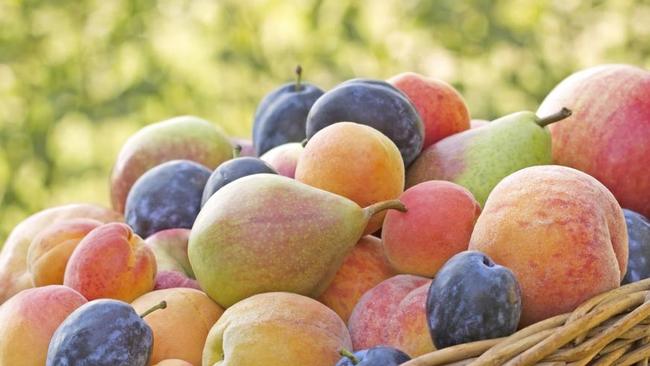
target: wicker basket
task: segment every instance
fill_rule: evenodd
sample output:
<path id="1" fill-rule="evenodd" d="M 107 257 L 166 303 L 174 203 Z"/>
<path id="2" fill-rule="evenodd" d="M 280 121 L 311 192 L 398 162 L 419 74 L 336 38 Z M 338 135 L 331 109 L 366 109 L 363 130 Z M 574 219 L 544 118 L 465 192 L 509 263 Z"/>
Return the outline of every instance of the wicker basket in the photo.
<path id="1" fill-rule="evenodd" d="M 447 348 L 423 355 L 403 364 L 402 366 L 468 365 L 476 366 L 495 365 L 521 366 L 538 365 L 647 365 L 650 354 L 650 278 L 621 287 L 588 300 L 571 313 L 553 317 L 527 327 L 508 337 L 463 344 Z"/>

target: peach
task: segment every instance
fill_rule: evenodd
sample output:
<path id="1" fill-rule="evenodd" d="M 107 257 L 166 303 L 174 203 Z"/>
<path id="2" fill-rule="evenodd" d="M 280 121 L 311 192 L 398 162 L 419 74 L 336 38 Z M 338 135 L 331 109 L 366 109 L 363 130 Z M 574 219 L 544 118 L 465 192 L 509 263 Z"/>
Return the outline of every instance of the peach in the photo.
<path id="1" fill-rule="evenodd" d="M 178 359 L 168 359 L 159 362 L 154 365 L 155 366 L 193 366 L 192 364 L 186 361 Z"/>
<path id="2" fill-rule="evenodd" d="M 72 253 L 80 241 L 92 230 L 102 225 L 102 222 L 96 220 L 79 218 L 62 221 L 51 225 L 34 238 L 28 250 L 27 261 L 28 271 L 31 275 L 33 285 L 37 287 L 46 285 L 63 284 L 65 268 Z"/>
<path id="3" fill-rule="evenodd" d="M 72 254 L 67 265 L 64 276 L 64 285 L 73 288 L 90 300 L 101 298 L 110 298 L 129 302 L 154 288 L 156 269 L 155 257 L 151 249 L 145 245 L 143 240 L 133 232 L 128 225 L 121 223 L 109 223 L 92 230 L 78 245 Z"/>
<path id="4" fill-rule="evenodd" d="M 400 302 L 396 310 L 386 328 L 386 336 L 391 345 L 414 357 L 417 357 L 435 350 L 431 337 L 427 321 L 426 308 L 426 302 L 430 285 L 429 282 L 409 292 Z"/>
<path id="5" fill-rule="evenodd" d="M 294 179 L 311 186 L 343 196 L 355 202 L 362 207 L 366 207 L 374 203 L 397 198 L 404 190 L 404 165 L 400 152 L 395 144 L 386 136 L 372 127 L 352 122 L 337 122 L 319 131 L 308 142 L 298 162 Z M 381 212 L 371 219 L 364 233 L 369 234 L 378 230 L 382 224 L 386 212 Z"/>
<path id="6" fill-rule="evenodd" d="M 452 86 L 441 80 L 427 77 L 411 72 L 406 72 L 393 77 L 387 81 L 406 94 L 416 108 L 424 124 L 425 134 L 423 149 L 449 135 L 469 129 L 470 123 L 469 111 L 460 93 Z"/>
<path id="7" fill-rule="evenodd" d="M 470 240 L 469 249 L 482 251 L 492 258 L 495 262 L 512 270 L 519 282 L 522 292 L 522 313 L 520 325 L 524 326 L 563 313 L 571 311 L 582 302 L 598 294 L 618 287 L 626 271 L 628 255 L 628 237 L 623 212 L 612 193 L 593 177 L 574 169 L 560 166 L 537 166 L 523 169 L 503 179 L 491 193 L 476 224 Z"/>
<path id="8" fill-rule="evenodd" d="M 363 236 L 347 256 L 327 289 L 318 299 L 333 310 L 346 322 L 359 299 L 367 291 L 384 280 L 393 276 L 394 272 L 386 258 L 381 240 L 373 236 Z"/>
<path id="9" fill-rule="evenodd" d="M 433 277 L 449 258 L 462 251 L 467 250 L 474 225 L 481 211 L 479 204 L 468 190 L 457 184 L 445 181 L 426 181 L 411 187 L 398 198 L 407 208 L 406 212 L 391 211 L 387 213 L 382 229 L 382 237 L 387 257 L 392 266 L 399 272 L 429 277 Z"/>
<path id="10" fill-rule="evenodd" d="M 185 288 L 192 288 L 202 290 L 197 280 L 188 277 L 184 274 L 180 272 L 176 271 L 166 271 L 157 271 L 155 283 L 154 290 L 158 290 L 162 289 L 182 287 Z"/>
<path id="11" fill-rule="evenodd" d="M 487 126 L 489 122 L 489 121 L 481 119 L 472 119 L 470 122 L 470 128 L 472 129 Z"/>
<path id="12" fill-rule="evenodd" d="M 188 361 L 192 364 L 197 365 L 201 363 L 202 352 L 208 333 L 216 321 L 223 313 L 223 309 L 209 298 L 206 294 L 196 289 L 182 288 L 171 288 L 147 293 L 133 301 L 132 305 L 137 313 L 141 313 L 154 306 L 164 300 L 167 304 L 166 308 L 147 315 L 144 319 L 153 331 L 154 341 L 151 362 L 155 363 L 167 359 L 180 359 Z"/>
<path id="13" fill-rule="evenodd" d="M 153 366 L 193 366 L 192 364 L 186 361 L 177 359 L 168 359 L 159 362 Z"/>
<path id="14" fill-rule="evenodd" d="M 271 292 L 254 295 L 241 301 L 227 309 L 210 331 L 203 352 L 203 365 L 236 366 L 278 366 L 293 365 L 332 366 L 340 359 L 339 351 L 343 348 L 351 350 L 350 336 L 342 320 L 330 309 L 317 301 L 302 295 L 282 292 Z"/>
<path id="15" fill-rule="evenodd" d="M 169 229 L 160 231 L 150 236 L 145 239 L 145 244 L 151 248 L 155 254 L 157 266 L 156 289 L 175 287 L 190 287 L 199 289 L 198 284 L 194 279 L 194 274 L 189 261 L 187 249 L 190 229 Z"/>
<path id="16" fill-rule="evenodd" d="M 538 115 L 547 115 L 564 107 L 571 109 L 573 114 L 564 121 L 549 126 L 552 139 L 552 157 L 556 164 L 572 167 L 587 173 L 601 182 L 614 194 L 621 206 L 650 217 L 650 142 L 650 71 L 636 66 L 621 64 L 612 64 L 592 67 L 577 72 L 569 76 L 557 85 L 544 100 L 537 111 Z"/>
<path id="17" fill-rule="evenodd" d="M 31 275 L 27 270 L 27 256 L 29 247 L 34 238 L 49 225 L 65 220 L 75 218 L 83 218 L 94 219 L 102 222 L 123 221 L 122 215 L 103 207 L 91 204 L 71 204 L 51 208 L 41 211 L 25 219 L 14 228 L 5 242 L 0 253 L 0 304 L 21 290 L 33 287 Z"/>
<path id="18" fill-rule="evenodd" d="M 295 172 L 297 164 L 301 154 L 304 149 L 301 143 L 287 143 L 275 147 L 263 154 L 260 159 L 266 162 L 270 165 L 281 175 L 293 178 L 295 177 Z"/>
<path id="19" fill-rule="evenodd" d="M 40 366 L 45 365 L 49 344 L 54 332 L 68 315 L 87 301 L 83 296 L 73 289 L 60 285 L 47 286 L 23 290 L 4 303 L 0 308 L 0 365 L 23 366 Z"/>
<path id="20" fill-rule="evenodd" d="M 145 126 L 127 140 L 121 148 L 111 173 L 110 182 L 112 207 L 118 212 L 123 213 L 127 196 L 135 181 L 148 170 L 166 161 L 182 159 L 191 160 L 203 165 L 210 169 L 214 169 L 223 162 L 232 158 L 233 154 L 233 146 L 222 130 L 218 126 L 199 118 L 191 116 L 181 116 Z"/>
<path id="21" fill-rule="evenodd" d="M 240 146 L 239 157 L 256 157 L 255 148 L 254 148 L 252 140 L 243 138 L 232 137 L 229 139 L 233 147 Z"/>
<path id="22" fill-rule="evenodd" d="M 434 347 L 428 329 L 426 317 L 426 297 L 431 280 L 427 278 L 413 275 L 397 275 L 382 282 L 364 294 L 355 307 L 348 321 L 348 326 L 355 351 L 380 345 L 386 345 L 395 347 L 414 357 L 433 351 Z"/>

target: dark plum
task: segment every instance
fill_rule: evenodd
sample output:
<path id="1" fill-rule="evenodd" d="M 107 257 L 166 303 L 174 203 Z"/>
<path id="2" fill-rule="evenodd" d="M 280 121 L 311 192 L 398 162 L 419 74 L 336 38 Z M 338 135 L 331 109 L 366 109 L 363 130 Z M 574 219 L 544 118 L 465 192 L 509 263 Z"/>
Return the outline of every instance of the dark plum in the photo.
<path id="1" fill-rule="evenodd" d="M 256 111 L 253 124 L 253 142 L 256 154 L 260 156 L 274 147 L 291 142 L 299 142 L 305 139 L 305 131 L 306 119 L 310 109 L 314 103 L 325 92 L 313 84 L 301 82 L 301 70 L 299 66 L 296 70 L 297 76 L 297 81 L 293 83 L 287 83 L 274 90 L 263 98 Z"/>
<path id="2" fill-rule="evenodd" d="M 631 210 L 623 209 L 627 227 L 628 237 L 628 261 L 627 272 L 622 280 L 622 284 L 632 283 L 650 277 L 650 221 L 644 216 Z"/>
<path id="3" fill-rule="evenodd" d="M 516 331 L 521 314 L 521 294 L 519 285 L 512 271 L 505 267 L 495 264 L 486 254 L 476 251 L 465 251 L 457 254 L 447 261 L 434 278 L 428 292 L 426 307 L 429 329 L 434 345 L 439 349 L 463 343 L 507 336 Z"/>
<path id="4" fill-rule="evenodd" d="M 345 121 L 365 124 L 378 130 L 391 139 L 399 149 L 406 166 L 410 165 L 421 152 L 424 138 L 424 129 L 423 124 L 415 108 L 408 98 L 400 91 L 388 83 L 380 80 L 358 79 L 352 79 L 341 84 L 327 92 L 314 103 L 307 117 L 306 132 L 307 138 L 311 138 L 318 131 L 332 124 Z"/>
<path id="5" fill-rule="evenodd" d="M 109 299 L 97 299 L 89 302 L 79 307 L 63 321 L 52 336 L 48 350 L 46 366 L 66 366 L 70 365 L 85 366 L 145 366 L 149 364 L 153 343 L 153 333 L 151 329 L 129 304 L 121 301 Z M 167 305 L 162 303 L 154 308 L 162 308 Z"/>
<path id="6" fill-rule="evenodd" d="M 335 366 L 397 366 L 407 361 L 411 360 L 410 356 L 398 349 L 386 346 L 377 346 L 368 349 L 357 351 L 353 353 L 346 350 L 341 350 L 341 354 L 343 357 L 337 362 Z"/>
<path id="7" fill-rule="evenodd" d="M 209 169 L 197 163 L 187 160 L 172 160 L 159 165 L 151 169 L 141 176 L 134 184 L 127 197 L 125 209 L 125 221 L 139 235 L 144 238 L 164 229 L 181 228 L 191 228 L 201 207 L 201 199 L 205 185 L 211 173 Z"/>
<path id="8" fill-rule="evenodd" d="M 227 184 L 245 176 L 262 173 L 277 174 L 276 170 L 267 163 L 259 158 L 247 157 L 240 157 L 225 162 L 219 165 L 210 176 L 204 188 L 202 196 L 201 208 L 214 193 Z"/>

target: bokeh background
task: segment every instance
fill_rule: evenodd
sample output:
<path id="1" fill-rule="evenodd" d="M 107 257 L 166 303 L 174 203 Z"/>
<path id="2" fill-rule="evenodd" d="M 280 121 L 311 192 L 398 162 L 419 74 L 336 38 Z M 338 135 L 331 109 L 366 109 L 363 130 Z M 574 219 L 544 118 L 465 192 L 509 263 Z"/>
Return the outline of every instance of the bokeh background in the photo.
<path id="1" fill-rule="evenodd" d="M 619 62 L 650 68 L 650 2 L 646 0 L 589 1 L 571 0 L 460 1 L 452 0 L 421 1 L 407 0 L 315 0 L 293 1 L 255 0 L 159 0 L 57 0 L 0 0 L 0 245 L 12 227 L 29 214 L 49 206 L 73 202 L 93 202 L 108 205 L 108 175 L 122 142 L 143 125 L 178 115 L 193 114 L 220 124 L 231 136 L 248 137 L 257 102 L 273 88 L 292 79 L 295 64 L 303 65 L 305 79 L 327 89 L 351 77 L 385 79 L 407 70 L 448 81 L 462 93 L 474 118 L 492 119 L 517 110 L 535 110 L 548 91 L 568 74 L 595 64 Z"/>

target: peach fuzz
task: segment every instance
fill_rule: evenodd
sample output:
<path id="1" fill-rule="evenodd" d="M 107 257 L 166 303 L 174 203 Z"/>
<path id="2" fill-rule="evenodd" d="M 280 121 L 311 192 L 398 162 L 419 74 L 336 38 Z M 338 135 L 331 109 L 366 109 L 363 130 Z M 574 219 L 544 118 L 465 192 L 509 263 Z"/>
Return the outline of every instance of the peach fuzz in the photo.
<path id="1" fill-rule="evenodd" d="M 150 292 L 145 294 L 133 301 L 132 305 L 137 313 L 141 313 L 154 306 L 164 300 L 167 304 L 166 308 L 147 315 L 144 320 L 152 328 L 154 339 L 153 349 L 150 362 L 155 363 L 168 359 L 182 359 L 198 366 L 201 362 L 202 352 L 208 333 L 214 324 L 223 313 L 223 309 L 209 298 L 206 294 L 196 289 L 180 288 L 173 288 Z"/>
<path id="2" fill-rule="evenodd" d="M 89 300 L 101 298 L 110 298 L 130 302 L 143 294 L 152 290 L 155 282 L 156 270 L 155 256 L 151 250 L 140 237 L 133 233 L 128 225 L 121 223 L 110 223 L 100 226 L 92 231 L 80 242 L 70 258 L 65 271 L 64 284 L 78 291 Z"/>
<path id="3" fill-rule="evenodd" d="M 348 322 L 348 326 L 355 351 L 381 345 L 386 345 L 398 348 L 413 357 L 433 351 L 434 347 L 428 329 L 426 318 L 426 294 L 431 283 L 430 279 L 423 277 L 411 275 L 397 275 L 382 282 L 364 294 L 355 307 Z"/>
<path id="4" fill-rule="evenodd" d="M 28 271 L 31 275 L 33 285 L 37 287 L 46 285 L 63 284 L 64 274 L 67 263 L 72 253 L 80 241 L 92 230 L 103 224 L 102 222 L 95 220 L 79 218 L 80 219 L 72 219 L 53 224 L 42 231 L 31 243 L 28 251 L 27 260 Z"/>
<path id="5" fill-rule="evenodd" d="M 192 364 L 186 361 L 177 359 L 168 359 L 159 362 L 154 365 L 155 366 L 193 366 Z"/>
<path id="6" fill-rule="evenodd" d="M 193 271 L 190 264 L 187 252 L 190 229 L 177 228 L 164 230 L 155 233 L 145 239 L 145 244 L 151 248 L 156 258 L 158 271 L 177 271 L 183 273 L 192 278 L 194 277 Z"/>
<path id="7" fill-rule="evenodd" d="M 387 338 L 391 345 L 407 353 L 412 357 L 417 357 L 435 350 L 430 334 L 427 321 L 426 308 L 426 301 L 428 294 L 430 283 L 426 283 L 407 294 L 400 302 L 389 323 L 386 327 Z"/>
<path id="8" fill-rule="evenodd" d="M 343 196 L 355 202 L 363 208 L 375 203 L 396 198 L 403 192 L 405 178 L 404 165 L 400 152 L 397 147 L 390 139 L 374 128 L 353 122 L 338 122 L 318 131 L 308 142 L 298 162 L 294 179 L 311 186 Z M 381 227 L 386 212 L 382 212 L 372 217 L 363 234 L 373 233 Z"/>
<path id="9" fill-rule="evenodd" d="M 45 365 L 49 344 L 53 334 L 63 320 L 76 309 L 87 302 L 82 295 L 70 288 L 60 285 L 47 286 L 23 290 L 11 298 L 0 307 L 0 359 L 0 365 L 23 366 L 38 366 Z"/>
<path id="10" fill-rule="evenodd" d="M 546 115 L 563 107 L 571 109 L 573 114 L 564 121 L 549 126 L 552 139 L 552 157 L 556 164 L 575 168 L 594 177 L 609 189 L 623 207 L 650 217 L 650 71 L 646 68 L 623 64 L 606 64 L 588 68 L 571 74 L 557 85 L 545 98 L 536 112 L 540 115 Z"/>
<path id="11" fill-rule="evenodd" d="M 381 240 L 373 236 L 363 236 L 345 259 L 329 286 L 318 300 L 333 310 L 346 322 L 356 304 L 363 294 L 384 280 L 393 276 L 394 272 L 386 258 Z"/>
<path id="12" fill-rule="evenodd" d="M 425 136 L 423 150 L 434 143 L 452 134 L 466 130 L 470 128 L 470 122 L 469 111 L 463 98 L 453 86 L 439 79 L 431 78 L 412 72 L 406 72 L 393 77 L 387 81 L 404 93 L 414 105 L 424 124 Z"/>
<path id="13" fill-rule="evenodd" d="M 91 204 L 70 204 L 68 205 L 58 206 L 41 211 L 27 218 L 21 222 L 11 231 L 0 252 L 0 304 L 15 294 L 22 290 L 33 287 L 31 275 L 27 270 L 27 259 L 28 249 L 32 241 L 39 233 L 50 225 L 65 220 L 75 218 L 83 218 L 94 219 L 102 222 L 123 221 L 121 214 L 103 207 Z"/>
<path id="14" fill-rule="evenodd" d="M 618 287 L 626 271 L 628 255 L 628 242 L 626 226 L 622 210 L 612 194 L 596 179 L 575 169 L 559 166 L 536 166 L 521 170 L 503 179 L 491 193 L 472 233 L 469 249 L 482 251 L 492 258 L 495 262 L 512 270 L 520 285 L 522 292 L 522 313 L 520 325 L 525 326 L 559 314 L 571 311 L 582 302 L 598 294 Z"/>
<path id="15" fill-rule="evenodd" d="M 468 190 L 457 184 L 445 181 L 426 181 L 411 187 L 398 198 L 407 208 L 406 213 L 392 210 L 387 213 L 382 229 L 382 237 L 387 258 L 391 264 L 398 272 L 429 277 L 433 277 L 449 258 L 462 251 L 467 250 L 474 225 L 481 211 L 479 204 Z"/>
<path id="16" fill-rule="evenodd" d="M 176 288 L 180 287 L 185 288 L 193 288 L 198 290 L 202 290 L 197 280 L 188 277 L 184 274 L 180 272 L 176 271 L 171 271 L 165 270 L 163 271 L 157 271 L 154 288 L 154 290 L 158 290 L 170 288 Z"/>
<path id="17" fill-rule="evenodd" d="M 332 366 L 340 359 L 338 351 L 342 348 L 351 349 L 350 336 L 342 320 L 330 309 L 317 301 L 302 295 L 283 292 L 270 292 L 252 296 L 241 301 L 227 309 L 211 330 L 208 336 L 203 353 L 203 365 L 236 366 L 280 366 L 293 365 Z"/>
<path id="18" fill-rule="evenodd" d="M 275 147 L 263 154 L 260 159 L 266 162 L 270 165 L 281 175 L 293 178 L 295 177 L 295 172 L 297 164 L 301 154 L 304 149 L 301 143 L 287 143 Z"/>

